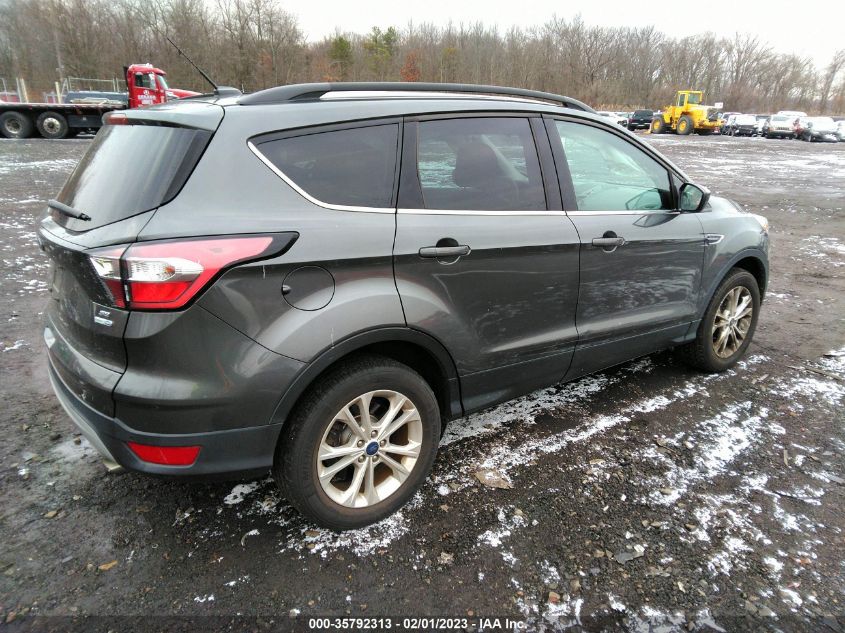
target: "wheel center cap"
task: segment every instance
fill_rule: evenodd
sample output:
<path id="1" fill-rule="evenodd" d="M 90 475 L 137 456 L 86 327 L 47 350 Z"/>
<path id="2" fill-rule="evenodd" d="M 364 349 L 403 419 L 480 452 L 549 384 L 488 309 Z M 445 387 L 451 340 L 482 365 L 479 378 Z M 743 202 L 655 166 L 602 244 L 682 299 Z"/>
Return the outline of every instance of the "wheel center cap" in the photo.
<path id="1" fill-rule="evenodd" d="M 373 441 L 366 447 L 365 451 L 368 456 L 372 456 L 376 454 L 379 450 L 379 446 L 378 442 Z"/>

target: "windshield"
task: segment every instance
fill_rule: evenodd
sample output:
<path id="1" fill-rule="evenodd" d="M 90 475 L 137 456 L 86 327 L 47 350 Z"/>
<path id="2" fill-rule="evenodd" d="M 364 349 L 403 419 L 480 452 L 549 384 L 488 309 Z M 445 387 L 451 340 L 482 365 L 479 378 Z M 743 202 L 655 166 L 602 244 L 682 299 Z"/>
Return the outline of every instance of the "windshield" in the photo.
<path id="1" fill-rule="evenodd" d="M 154 208 L 172 199 L 181 188 L 201 155 L 211 136 L 210 132 L 186 128 L 151 125 L 105 125 L 99 132 L 56 199 L 91 216 L 91 221 L 86 222 L 63 217 L 60 223 L 73 223 L 72 230 L 83 231 L 121 220 Z"/>
<path id="2" fill-rule="evenodd" d="M 693 93 L 688 95 L 688 101 L 686 101 L 690 104 L 699 104 L 701 101 L 701 95 L 699 94 Z"/>
<path id="3" fill-rule="evenodd" d="M 782 116 L 774 116 L 770 119 L 774 122 L 785 122 L 789 121 L 789 117 L 781 115 Z"/>
<path id="4" fill-rule="evenodd" d="M 165 90 L 169 88 L 166 79 L 164 75 L 156 75 L 160 88 Z"/>
<path id="5" fill-rule="evenodd" d="M 808 119 L 808 123 L 812 123 L 814 129 L 835 129 L 835 124 L 832 118 L 828 117 L 815 117 Z"/>

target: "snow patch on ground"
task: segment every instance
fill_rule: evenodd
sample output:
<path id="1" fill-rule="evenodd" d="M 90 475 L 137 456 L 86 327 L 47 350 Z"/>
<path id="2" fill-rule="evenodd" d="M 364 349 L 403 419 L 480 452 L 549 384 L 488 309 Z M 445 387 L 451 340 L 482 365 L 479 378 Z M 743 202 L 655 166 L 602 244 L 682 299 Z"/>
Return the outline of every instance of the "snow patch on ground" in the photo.
<path id="1" fill-rule="evenodd" d="M 755 416 L 750 414 L 753 405 L 751 401 L 733 404 L 717 415 L 699 424 L 688 434 L 696 448 L 696 458 L 692 466 L 682 467 L 654 447 L 646 449 L 645 458 L 668 465 L 668 470 L 662 478 L 654 481 L 654 489 L 649 495 L 649 502 L 658 505 L 673 505 L 696 484 L 702 481 L 710 480 L 725 473 L 734 460 L 756 442 L 759 433 L 763 427 L 763 421 L 768 415 L 767 409 L 760 409 Z"/>
<path id="2" fill-rule="evenodd" d="M 299 535 L 294 535 L 282 544 L 282 551 L 293 551 L 305 549 L 308 553 L 318 555 L 324 558 L 341 549 L 346 550 L 358 556 L 368 556 L 380 550 L 389 548 L 392 543 L 406 534 L 411 529 L 406 516 L 422 504 L 422 494 L 418 492 L 404 507 L 389 517 L 375 524 L 364 528 L 337 533 L 323 528 L 308 526 L 302 528 Z"/>
<path id="3" fill-rule="evenodd" d="M 223 500 L 224 504 L 231 506 L 239 504 L 250 494 L 259 488 L 261 482 L 256 481 L 243 484 L 237 484 L 232 490 Z"/>
<path id="4" fill-rule="evenodd" d="M 499 527 L 487 530 L 476 538 L 480 542 L 495 548 L 499 547 L 505 539 L 511 536 L 513 531 L 527 524 L 525 518 L 512 512 L 508 513 L 505 508 L 500 508 L 498 514 Z"/>
<path id="5" fill-rule="evenodd" d="M 620 380 L 616 377 L 612 377 L 602 374 L 598 374 L 580 379 L 576 381 L 539 390 L 528 395 L 487 410 L 450 423 L 439 445 L 442 447 L 467 438 L 495 432 L 508 423 L 518 421 L 531 424 L 539 413 L 575 403 L 583 403 L 586 399 Z"/>
<path id="6" fill-rule="evenodd" d="M 28 342 L 22 339 L 19 339 L 10 344 L 0 341 L 0 352 L 4 352 L 13 351 L 29 345 Z"/>

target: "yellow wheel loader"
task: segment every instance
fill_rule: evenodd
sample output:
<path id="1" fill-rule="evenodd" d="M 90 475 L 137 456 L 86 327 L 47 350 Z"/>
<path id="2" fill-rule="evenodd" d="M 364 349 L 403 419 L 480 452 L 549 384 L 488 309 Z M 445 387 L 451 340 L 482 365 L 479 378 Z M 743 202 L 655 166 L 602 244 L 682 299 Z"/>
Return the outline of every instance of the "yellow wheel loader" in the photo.
<path id="1" fill-rule="evenodd" d="M 653 118 L 650 130 L 653 134 L 675 132 L 680 135 L 688 135 L 694 132 L 701 134 L 710 134 L 719 129 L 723 122 L 720 118 L 715 107 L 703 105 L 703 91 L 682 90 L 677 92 L 673 105 L 665 107 L 662 112 Z"/>

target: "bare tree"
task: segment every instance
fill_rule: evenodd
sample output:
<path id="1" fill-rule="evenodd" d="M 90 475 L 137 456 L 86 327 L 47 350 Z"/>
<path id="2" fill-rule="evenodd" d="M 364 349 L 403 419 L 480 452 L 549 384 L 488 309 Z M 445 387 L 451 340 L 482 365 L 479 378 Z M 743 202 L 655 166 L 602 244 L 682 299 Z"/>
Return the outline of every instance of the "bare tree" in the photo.
<path id="1" fill-rule="evenodd" d="M 206 90 L 204 82 L 165 40 L 171 37 L 220 83 L 253 90 L 296 81 L 385 80 L 456 81 L 520 86 L 569 94 L 603 108 L 661 107 L 669 102 L 677 89 L 701 89 L 710 102 L 721 101 L 731 110 L 770 111 L 791 107 L 816 112 L 845 110 L 845 50 L 840 50 L 820 73 L 806 57 L 778 54 L 757 37 L 738 33 L 728 39 L 707 33 L 680 38 L 670 37 L 652 27 L 604 27 L 586 24 L 579 14 L 569 18 L 555 16 L 533 28 L 511 27 L 504 31 L 481 23 L 436 25 L 412 22 L 402 29 L 384 25 L 364 34 L 338 33 L 319 42 L 307 44 L 294 16 L 283 9 L 282 0 L 0 0 L 0 77 L 25 77 L 34 90 L 49 90 L 62 74 L 109 78 L 120 76 L 122 64 L 148 61 L 168 71 L 171 85 Z"/>

